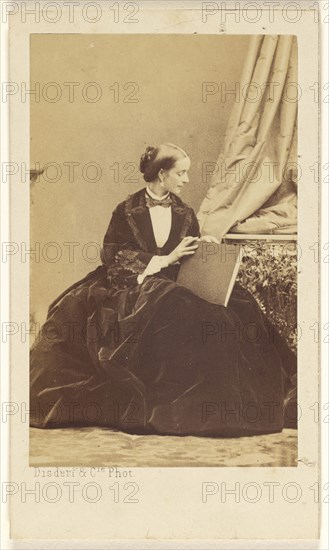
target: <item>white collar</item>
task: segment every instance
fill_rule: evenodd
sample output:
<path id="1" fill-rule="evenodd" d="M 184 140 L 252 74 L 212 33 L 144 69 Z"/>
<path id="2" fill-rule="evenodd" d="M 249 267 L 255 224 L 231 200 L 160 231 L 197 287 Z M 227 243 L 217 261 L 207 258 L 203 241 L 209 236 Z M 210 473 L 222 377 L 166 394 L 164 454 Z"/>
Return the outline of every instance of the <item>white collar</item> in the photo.
<path id="1" fill-rule="evenodd" d="M 153 192 L 151 190 L 147 184 L 146 188 L 147 192 L 153 199 L 162 201 L 168 197 L 170 193 L 169 192 L 165 195 L 161 197 L 160 197 Z"/>

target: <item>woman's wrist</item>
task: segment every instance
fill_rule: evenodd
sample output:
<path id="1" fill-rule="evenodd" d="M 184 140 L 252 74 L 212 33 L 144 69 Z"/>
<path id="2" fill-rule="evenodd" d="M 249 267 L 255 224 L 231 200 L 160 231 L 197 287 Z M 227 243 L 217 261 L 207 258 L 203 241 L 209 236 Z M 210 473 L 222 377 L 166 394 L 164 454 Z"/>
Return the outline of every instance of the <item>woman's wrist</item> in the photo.
<path id="1" fill-rule="evenodd" d="M 169 256 L 164 256 L 154 255 L 147 266 L 143 272 L 143 273 L 139 274 L 137 278 L 137 282 L 138 284 L 142 284 L 142 283 L 147 276 L 152 275 L 159 272 L 162 269 L 168 267 L 169 263 Z"/>
<path id="2" fill-rule="evenodd" d="M 177 255 L 177 254 L 174 253 L 174 251 L 172 252 L 167 256 L 168 260 L 168 265 L 170 265 L 176 263 L 179 259 Z"/>

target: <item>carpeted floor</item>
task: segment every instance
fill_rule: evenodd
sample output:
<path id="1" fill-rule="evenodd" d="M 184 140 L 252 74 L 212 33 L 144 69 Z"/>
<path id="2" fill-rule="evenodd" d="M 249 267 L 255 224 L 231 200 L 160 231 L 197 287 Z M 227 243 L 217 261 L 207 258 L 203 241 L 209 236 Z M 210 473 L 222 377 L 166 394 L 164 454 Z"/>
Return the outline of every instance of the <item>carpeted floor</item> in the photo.
<path id="1" fill-rule="evenodd" d="M 258 436 L 224 439 L 206 438 L 187 436 L 182 437 L 149 435 L 145 436 L 132 435 L 107 429 L 97 428 L 53 429 L 45 430 L 30 428 L 30 466 L 38 467 L 47 466 L 82 466 L 161 467 L 220 467 L 224 466 L 235 467 L 241 466 L 260 467 L 286 467 L 297 466 L 297 431 L 285 429 L 282 433 Z"/>

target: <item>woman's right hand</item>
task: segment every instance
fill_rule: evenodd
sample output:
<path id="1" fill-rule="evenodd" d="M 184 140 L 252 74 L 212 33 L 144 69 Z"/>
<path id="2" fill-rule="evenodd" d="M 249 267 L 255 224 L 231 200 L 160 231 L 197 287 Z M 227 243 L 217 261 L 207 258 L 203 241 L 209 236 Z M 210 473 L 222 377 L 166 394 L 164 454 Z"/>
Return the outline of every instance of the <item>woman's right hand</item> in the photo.
<path id="1" fill-rule="evenodd" d="M 186 236 L 188 237 L 183 238 L 179 245 L 168 255 L 168 261 L 169 265 L 179 261 L 182 257 L 194 254 L 199 245 L 194 242 L 198 240 L 198 237 Z"/>

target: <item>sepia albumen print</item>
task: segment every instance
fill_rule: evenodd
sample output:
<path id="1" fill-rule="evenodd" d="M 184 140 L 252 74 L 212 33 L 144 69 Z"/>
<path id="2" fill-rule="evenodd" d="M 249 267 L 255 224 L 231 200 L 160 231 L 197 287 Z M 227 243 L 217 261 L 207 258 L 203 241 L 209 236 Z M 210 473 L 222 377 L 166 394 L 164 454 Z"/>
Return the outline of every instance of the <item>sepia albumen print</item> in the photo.
<path id="1" fill-rule="evenodd" d="M 279 35 L 50 35 L 31 35 L 31 142 L 31 247 L 36 250 L 31 262 L 31 320 L 39 336 L 32 335 L 30 363 L 31 465 L 45 466 L 297 466 L 297 118 L 298 86 L 296 37 Z M 210 302 L 199 296 L 192 280 L 190 288 L 179 284 L 179 269 L 198 249 L 201 268 L 211 278 L 199 280 L 214 295 Z M 213 287 L 225 272 L 230 280 L 226 305 L 220 302 Z M 234 275 L 228 270 L 237 249 L 242 252 Z"/>

